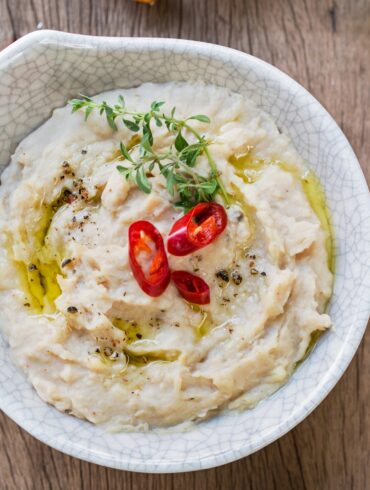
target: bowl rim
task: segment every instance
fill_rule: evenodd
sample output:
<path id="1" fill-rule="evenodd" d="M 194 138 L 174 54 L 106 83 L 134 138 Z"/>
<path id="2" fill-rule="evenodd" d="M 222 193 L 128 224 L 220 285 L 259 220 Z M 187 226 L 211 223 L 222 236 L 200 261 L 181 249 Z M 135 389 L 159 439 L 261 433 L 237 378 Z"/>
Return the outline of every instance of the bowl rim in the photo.
<path id="1" fill-rule="evenodd" d="M 210 468 L 235 461 L 253 453 L 273 442 L 287 433 L 311 413 L 326 397 L 342 376 L 355 354 L 365 332 L 370 311 L 370 297 L 362 305 L 362 322 L 357 325 L 356 334 L 351 343 L 340 350 L 341 364 L 337 365 L 333 375 L 317 388 L 309 399 L 300 405 L 300 409 L 286 421 L 280 424 L 251 449 L 247 448 L 237 451 L 232 448 L 208 455 L 200 462 L 199 459 L 187 461 L 185 469 L 182 461 L 172 461 L 162 460 L 157 463 L 148 463 L 139 459 L 127 461 L 119 460 L 112 460 L 88 447 L 76 448 L 72 445 L 66 446 L 58 439 L 49 439 L 44 432 L 40 434 L 16 413 L 12 413 L 10 407 L 5 406 L 0 397 L 0 409 L 27 432 L 42 442 L 64 453 L 89 462 L 118 469 L 148 473 L 172 473 L 190 471 Z M 14 42 L 0 52 L 0 71 L 4 62 L 9 61 L 19 55 L 26 49 L 40 43 L 52 44 L 57 41 L 81 48 L 86 48 L 86 41 L 92 40 L 97 44 L 108 44 L 120 48 L 122 43 L 133 48 L 141 47 L 148 51 L 160 48 L 180 55 L 184 47 L 193 48 L 199 53 L 218 55 L 223 59 L 232 56 L 267 69 L 283 83 L 288 83 L 312 102 L 321 113 L 331 124 L 337 135 L 345 144 L 351 158 L 351 165 L 356 175 L 356 180 L 365 192 L 359 197 L 370 218 L 370 198 L 367 183 L 358 160 L 344 133 L 321 103 L 302 86 L 283 71 L 268 63 L 254 56 L 235 49 L 215 44 L 183 39 L 140 37 L 112 37 L 75 34 L 54 30 L 41 30 L 29 33 Z M 366 248 L 370 259 L 370 242 Z"/>

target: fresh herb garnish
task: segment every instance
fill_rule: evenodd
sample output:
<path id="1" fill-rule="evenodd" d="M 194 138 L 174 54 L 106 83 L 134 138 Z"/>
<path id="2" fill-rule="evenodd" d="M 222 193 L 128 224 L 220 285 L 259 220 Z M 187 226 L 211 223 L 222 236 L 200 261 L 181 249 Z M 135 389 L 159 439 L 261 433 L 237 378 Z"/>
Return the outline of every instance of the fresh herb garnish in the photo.
<path id="1" fill-rule="evenodd" d="M 82 108 L 85 112 L 85 120 L 89 117 L 93 110 L 97 109 L 101 115 L 105 114 L 108 123 L 112 130 L 117 130 L 116 118 L 121 118 L 125 126 L 134 133 L 142 133 L 139 142 L 129 149 L 121 141 L 120 150 L 123 159 L 127 161 L 127 165 L 118 165 L 117 170 L 127 179 L 135 182 L 143 192 L 150 193 L 152 186 L 149 178 L 152 171 L 157 167 L 166 180 L 167 191 L 172 197 L 179 196 L 174 205 L 189 209 L 193 207 L 198 203 L 213 200 L 219 191 L 228 205 L 228 195 L 221 180 L 216 165 L 208 149 L 209 142 L 188 123 L 192 120 L 197 120 L 204 123 L 209 123 L 210 119 L 205 115 L 195 115 L 182 120 L 175 117 L 175 106 L 168 115 L 161 111 L 164 102 L 153 101 L 148 112 L 136 112 L 127 110 L 123 96 L 118 96 L 118 103 L 110 107 L 105 101 L 98 103 L 88 96 L 81 96 L 81 99 L 74 99 L 70 101 L 73 113 Z M 168 150 L 162 153 L 153 149 L 154 140 L 151 128 L 152 123 L 160 127 L 165 125 L 167 129 L 174 137 L 174 141 Z M 210 169 L 208 176 L 203 176 L 194 170 L 198 157 L 204 154 L 207 157 Z M 194 143 L 189 143 L 184 136 L 185 130 L 196 138 Z M 135 157 L 133 151 L 139 147 L 139 155 Z"/>

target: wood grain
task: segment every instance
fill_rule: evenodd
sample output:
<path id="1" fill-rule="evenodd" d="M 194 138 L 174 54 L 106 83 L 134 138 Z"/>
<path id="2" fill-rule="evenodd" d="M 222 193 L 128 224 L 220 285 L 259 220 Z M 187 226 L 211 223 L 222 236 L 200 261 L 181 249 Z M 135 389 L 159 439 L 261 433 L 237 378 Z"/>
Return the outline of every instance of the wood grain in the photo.
<path id="1" fill-rule="evenodd" d="M 97 35 L 179 37 L 223 44 L 251 53 L 275 65 L 289 74 L 312 92 L 338 121 L 355 149 L 369 182 L 370 176 L 370 0 L 158 0 L 154 8 L 129 0 L 0 0 L 0 49 L 41 24 L 46 28 Z M 193 490 L 238 489 L 264 490 L 275 489 L 365 490 L 370 488 L 370 355 L 370 334 L 369 330 L 351 365 L 338 385 L 310 417 L 283 438 L 248 458 L 213 470 L 177 475 L 144 475 L 105 469 L 64 455 L 41 444 L 23 431 L 4 415 L 0 415 L 0 489 L 19 490 L 68 489 Z"/>

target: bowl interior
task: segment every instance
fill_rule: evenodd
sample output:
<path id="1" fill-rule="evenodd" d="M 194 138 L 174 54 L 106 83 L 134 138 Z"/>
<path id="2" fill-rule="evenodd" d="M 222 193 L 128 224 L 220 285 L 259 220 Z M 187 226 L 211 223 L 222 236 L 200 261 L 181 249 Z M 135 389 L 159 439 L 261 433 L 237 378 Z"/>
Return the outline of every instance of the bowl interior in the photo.
<path id="1" fill-rule="evenodd" d="M 349 363 L 361 339 L 368 319 L 370 290 L 370 208 L 368 190 L 356 158 L 342 132 L 320 104 L 299 85 L 277 69 L 253 57 L 226 48 L 189 41 L 153 39 L 121 39 L 97 38 L 44 31 L 27 36 L 0 54 L 0 123 L 3 129 L 0 133 L 0 169 L 4 168 L 16 146 L 23 137 L 50 116 L 52 109 L 65 104 L 68 99 L 80 93 L 93 94 L 114 88 L 135 86 L 147 81 L 160 82 L 172 80 L 203 81 L 227 87 L 252 99 L 275 119 L 277 125 L 288 133 L 309 167 L 317 173 L 324 185 L 332 215 L 336 238 L 336 282 L 330 310 L 336 329 L 323 336 L 308 359 L 298 368 L 289 382 L 274 395 L 260 403 L 255 409 L 239 413 L 224 413 L 185 432 L 176 429 L 139 433 L 110 434 L 88 423 L 60 413 L 40 400 L 21 372 L 14 367 L 5 341 L 0 336 L 0 408 L 24 428 L 42 441 L 67 453 L 104 465 L 131 470 L 154 472 L 186 471 L 214 466 L 234 460 L 251 453 L 282 435 L 304 418 L 328 393 Z"/>

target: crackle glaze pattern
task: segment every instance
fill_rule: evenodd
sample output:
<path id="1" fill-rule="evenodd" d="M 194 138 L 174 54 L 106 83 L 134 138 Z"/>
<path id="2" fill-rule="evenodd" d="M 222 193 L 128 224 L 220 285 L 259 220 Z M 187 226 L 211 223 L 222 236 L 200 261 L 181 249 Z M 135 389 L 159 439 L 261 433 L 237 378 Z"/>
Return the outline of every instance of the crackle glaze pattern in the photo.
<path id="1" fill-rule="evenodd" d="M 60 413 L 40 400 L 22 373 L 14 367 L 5 341 L 0 336 L 0 408 L 27 431 L 47 444 L 74 456 L 104 465 L 123 469 L 148 472 L 170 472 L 194 470 L 223 464 L 250 454 L 284 434 L 309 414 L 328 393 L 341 376 L 354 354 L 366 327 L 370 304 L 370 202 L 368 189 L 353 151 L 337 125 L 317 101 L 292 79 L 271 66 L 255 58 L 227 48 L 188 41 L 157 39 L 141 39 L 97 38 L 44 31 L 27 35 L 0 54 L 0 169 L 6 165 L 17 143 L 50 115 L 53 108 L 64 105 L 69 98 L 79 93 L 93 94 L 113 88 L 134 86 L 146 81 L 199 80 L 228 87 L 251 98 L 262 108 L 271 114 L 279 126 L 288 132 L 298 150 L 324 183 L 335 228 L 337 264 L 336 282 L 330 310 L 336 329 L 324 335 L 307 361 L 303 363 L 284 387 L 253 409 L 242 413 L 224 413 L 185 432 L 174 429 L 157 432 L 109 434 L 87 422 Z"/>

